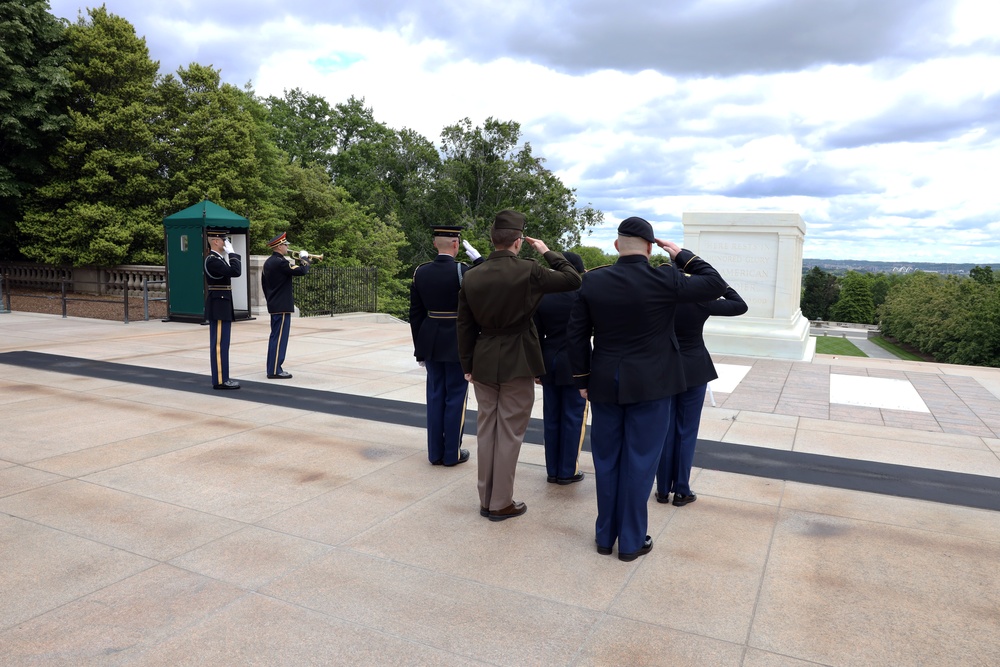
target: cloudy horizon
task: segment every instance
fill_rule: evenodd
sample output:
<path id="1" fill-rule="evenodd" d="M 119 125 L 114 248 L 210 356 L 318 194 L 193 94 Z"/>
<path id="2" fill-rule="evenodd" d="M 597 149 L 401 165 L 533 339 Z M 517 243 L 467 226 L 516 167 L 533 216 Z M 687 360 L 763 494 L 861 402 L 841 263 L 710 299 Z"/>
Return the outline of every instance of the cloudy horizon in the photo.
<path id="1" fill-rule="evenodd" d="M 605 213 L 605 224 L 583 240 L 610 252 L 617 222 L 634 214 L 650 220 L 659 236 L 682 241 L 681 214 L 694 211 L 793 211 L 807 222 L 804 256 L 811 258 L 1000 264 L 1000 187 L 995 186 L 1000 143 L 1000 8 L 992 0 L 676 0 L 658 5 L 628 0 L 619 3 L 573 0 L 549 7 L 523 1 L 419 4 L 382 0 L 366 3 L 257 0 L 105 0 L 108 11 L 130 21 L 166 74 L 195 62 L 220 69 L 223 80 L 269 97 L 297 87 L 337 105 L 354 95 L 373 109 L 376 119 L 397 129 L 412 128 L 440 147 L 440 131 L 467 116 L 478 126 L 488 117 L 519 122 L 523 139 L 576 194 L 579 206 L 591 205 Z M 76 0 L 49 0 L 53 14 L 73 21 L 89 5 Z"/>

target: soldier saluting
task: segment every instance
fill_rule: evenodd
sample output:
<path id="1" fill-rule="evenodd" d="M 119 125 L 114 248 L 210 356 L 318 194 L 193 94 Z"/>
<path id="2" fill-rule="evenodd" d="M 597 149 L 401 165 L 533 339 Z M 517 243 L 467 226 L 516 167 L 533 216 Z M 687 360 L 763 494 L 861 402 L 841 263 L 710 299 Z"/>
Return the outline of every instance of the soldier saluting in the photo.
<path id="1" fill-rule="evenodd" d="M 204 261 L 204 270 L 207 287 L 204 315 L 210 326 L 210 358 L 213 388 L 217 390 L 231 390 L 240 389 L 240 384 L 229 377 L 229 353 L 232 322 L 235 320 L 231 278 L 241 276 L 241 256 L 236 254 L 228 236 L 230 230 L 214 228 L 206 230 L 210 251 Z"/>

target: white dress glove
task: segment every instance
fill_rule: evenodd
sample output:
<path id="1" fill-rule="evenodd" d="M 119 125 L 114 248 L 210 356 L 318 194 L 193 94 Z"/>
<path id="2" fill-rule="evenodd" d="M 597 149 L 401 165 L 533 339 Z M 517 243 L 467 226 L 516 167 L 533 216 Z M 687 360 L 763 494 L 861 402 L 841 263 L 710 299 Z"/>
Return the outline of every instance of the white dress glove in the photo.
<path id="1" fill-rule="evenodd" d="M 468 256 L 474 261 L 480 258 L 481 254 L 466 240 L 463 239 L 462 242 L 464 248 Z"/>
<path id="2" fill-rule="evenodd" d="M 224 245 L 224 249 L 227 254 L 235 254 L 234 248 L 229 238 L 226 238 Z"/>
<path id="3" fill-rule="evenodd" d="M 303 249 L 304 250 L 300 250 L 298 254 L 300 259 L 304 260 L 309 258 L 309 252 Z"/>

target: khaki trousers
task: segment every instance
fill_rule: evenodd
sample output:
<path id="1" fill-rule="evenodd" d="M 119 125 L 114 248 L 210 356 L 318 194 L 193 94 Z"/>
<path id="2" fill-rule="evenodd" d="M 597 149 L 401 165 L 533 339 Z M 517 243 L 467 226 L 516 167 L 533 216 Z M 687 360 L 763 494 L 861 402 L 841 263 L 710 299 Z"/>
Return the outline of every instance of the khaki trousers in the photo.
<path id="1" fill-rule="evenodd" d="M 478 406 L 477 418 L 478 464 L 478 484 L 481 506 L 492 511 L 499 511 L 512 504 L 514 479 L 520 448 L 528 425 L 535 396 L 534 377 L 522 377 L 499 384 L 473 382 Z"/>

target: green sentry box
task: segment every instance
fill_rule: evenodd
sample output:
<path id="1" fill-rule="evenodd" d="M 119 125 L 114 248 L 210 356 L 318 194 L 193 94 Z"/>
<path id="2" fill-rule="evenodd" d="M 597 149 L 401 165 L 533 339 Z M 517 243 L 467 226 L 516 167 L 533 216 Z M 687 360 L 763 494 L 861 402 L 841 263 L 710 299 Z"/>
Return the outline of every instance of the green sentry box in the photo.
<path id="1" fill-rule="evenodd" d="M 167 320 L 203 322 L 206 287 L 204 271 L 204 260 L 208 253 L 206 230 L 210 228 L 228 228 L 231 232 L 230 237 L 236 253 L 240 254 L 243 264 L 242 276 L 232 279 L 234 309 L 236 320 L 251 319 L 249 303 L 249 270 L 247 250 L 249 246 L 247 235 L 249 231 L 249 220 L 210 201 L 205 200 L 164 218 L 167 295 Z"/>

